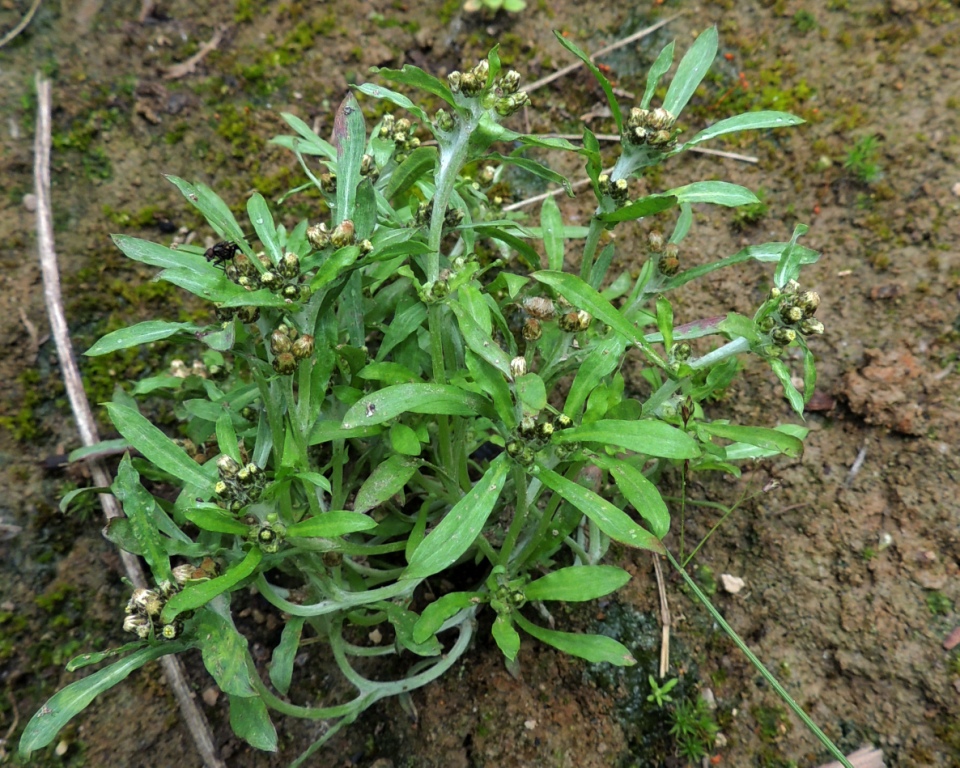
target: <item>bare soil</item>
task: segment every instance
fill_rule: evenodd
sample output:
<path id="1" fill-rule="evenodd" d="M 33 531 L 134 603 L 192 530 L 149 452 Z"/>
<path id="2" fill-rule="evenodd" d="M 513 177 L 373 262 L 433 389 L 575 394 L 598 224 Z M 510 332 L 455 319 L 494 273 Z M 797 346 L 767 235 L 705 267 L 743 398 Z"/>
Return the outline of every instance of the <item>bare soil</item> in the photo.
<path id="1" fill-rule="evenodd" d="M 888 767 L 960 766 L 960 654 L 942 642 L 960 622 L 960 464 L 957 437 L 960 421 L 960 6 L 945 0 L 844 0 L 804 4 L 794 0 L 620 5 L 561 0 L 533 3 L 520 15 L 470 16 L 449 2 L 288 3 L 161 0 L 142 24 L 135 4 L 108 0 L 46 1 L 25 33 L 0 51 L 0 485 L 0 738 L 0 764 L 19 765 L 15 746 L 26 721 L 52 692 L 73 679 L 62 664 L 82 651 L 122 644 L 119 613 L 126 596 L 116 553 L 100 535 L 96 514 L 63 516 L 56 507 L 65 490 L 88 481 L 80 474 L 52 468 L 50 458 L 78 446 L 43 306 L 31 210 L 34 70 L 45 71 L 54 81 L 53 203 L 68 314 L 79 352 L 106 330 L 151 316 L 171 318 L 197 310 L 116 253 L 108 234 L 118 232 L 161 240 L 199 223 L 161 173 L 204 180 L 235 205 L 254 187 L 275 198 L 298 182 L 299 171 L 284 152 L 264 143 L 283 128 L 278 112 L 293 111 L 329 135 L 334 111 L 348 84 L 366 80 L 369 67 L 413 63 L 442 75 L 500 42 L 502 58 L 533 81 L 570 61 L 550 33 L 557 28 L 591 51 L 679 10 L 684 13 L 652 37 L 604 59 L 620 89 L 642 94 L 646 69 L 662 45 L 675 36 L 681 51 L 708 25 L 717 24 L 722 44 L 717 66 L 684 117 L 690 132 L 741 109 L 782 108 L 808 119 L 800 129 L 734 138 L 717 147 L 754 156 L 756 164 L 688 153 L 639 186 L 636 194 L 717 177 L 762 190 L 768 211 L 749 222 L 726 210 L 700 209 L 680 257 L 688 264 L 733 253 L 745 244 L 788 239 L 796 221 L 812 225 L 806 243 L 824 255 L 805 275 L 805 287 L 820 292 L 826 334 L 816 341 L 821 392 L 805 417 L 811 433 L 802 459 L 760 462 L 736 480 L 697 476 L 685 489 L 689 499 L 741 504 L 695 558 L 702 585 L 729 573 L 745 579 L 744 591 L 713 596 L 720 611 L 827 733 L 848 752 L 867 742 L 882 747 Z M 661 722 L 644 702 L 659 643 L 657 591 L 649 555 L 619 554 L 635 577 L 613 602 L 556 617 L 568 626 L 629 627 L 643 666 L 634 677 L 609 675 L 525 641 L 518 679 L 508 674 L 486 631 L 459 669 L 405 701 L 378 704 L 309 764 L 371 767 L 678 766 Z M 708 763 L 737 766 L 818 766 L 827 754 L 672 576 L 668 577 L 675 673 L 692 689 L 712 692 L 723 734 Z M 33 766 L 181 766 L 201 764 L 155 664 L 96 701 Z M 187 667 L 229 766 L 284 766 L 310 744 L 321 726 L 279 718 L 280 753 L 257 754 L 230 734 L 226 706 L 195 657 Z M 585 116 L 596 133 L 611 132 L 601 93 L 581 71 L 538 91 L 525 119 L 534 131 L 577 132 Z M 680 322 L 754 307 L 770 286 L 770 269 L 756 264 L 681 294 L 677 310 Z M 769 369 L 753 363 L 709 416 L 769 425 L 794 420 Z M 160 348 L 83 364 L 93 400 L 107 399 L 113 386 L 162 366 L 169 352 Z M 275 616 L 253 599 L 246 621 L 255 654 L 266 657 L 278 637 Z M 843 164 L 858 139 L 877 136 L 876 179 L 865 182 Z M 319 696 L 334 685 L 319 655 L 304 658 L 302 696 Z M 716 523 L 719 512 L 688 505 L 684 530 L 687 549 Z M 164 76 L 223 28 L 218 47 L 177 80 Z M 619 255 L 642 254 L 643 237 L 664 222 L 646 221 L 622 235 Z M 2 0 L 0 32 L 12 28 L 30 3 Z M 569 220 L 591 215 L 586 203 L 561 202 Z"/>

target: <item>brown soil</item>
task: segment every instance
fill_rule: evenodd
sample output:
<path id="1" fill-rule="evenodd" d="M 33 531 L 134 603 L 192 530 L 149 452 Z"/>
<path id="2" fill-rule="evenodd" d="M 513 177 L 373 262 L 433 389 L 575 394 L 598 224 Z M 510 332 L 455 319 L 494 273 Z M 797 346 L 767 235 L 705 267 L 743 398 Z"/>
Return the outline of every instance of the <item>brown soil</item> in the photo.
<path id="1" fill-rule="evenodd" d="M 680 257 L 689 263 L 732 253 L 743 244 L 787 239 L 797 220 L 812 225 L 805 242 L 824 256 L 804 277 L 806 287 L 820 292 L 826 334 L 816 341 L 821 391 L 806 418 L 811 431 L 803 459 L 761 462 L 735 481 L 698 477 L 687 488 L 688 497 L 731 504 L 776 480 L 781 488 L 745 501 L 696 557 L 702 584 L 727 572 L 746 580 L 743 592 L 714 595 L 718 608 L 826 732 L 848 752 L 868 741 L 883 748 L 888 767 L 960 766 L 960 657 L 941 643 L 960 622 L 960 471 L 956 435 L 960 426 L 960 215 L 960 9 L 946 0 L 686 2 L 630 7 L 562 0 L 534 3 L 518 16 L 466 17 L 455 2 L 327 4 L 164 0 L 143 24 L 131 3 L 88 1 L 43 4 L 27 31 L 0 52 L 0 167 L 5 195 L 0 200 L 0 484 L 0 580 L 0 763 L 20 764 L 14 750 L 25 722 L 57 688 L 76 678 L 62 664 L 78 652 L 124 643 L 117 615 L 125 596 L 117 558 L 94 519 L 59 514 L 59 496 L 85 479 L 45 468 L 45 459 L 78 446 L 48 332 L 28 200 L 32 184 L 33 70 L 54 77 L 53 203 L 68 312 L 80 351 L 110 324 L 190 312 L 177 295 L 146 284 L 150 272 L 125 263 L 109 242 L 110 231 L 162 240 L 176 227 L 198 224 L 162 173 L 207 181 L 233 204 L 253 185 L 275 198 L 298 180 L 287 154 L 263 143 L 283 128 L 276 113 L 291 110 L 329 134 L 333 111 L 347 84 L 364 80 L 369 66 L 414 63 L 441 75 L 500 41 L 502 57 L 533 80 L 569 62 L 550 30 L 562 29 L 591 51 L 677 9 L 686 12 L 653 38 L 605 59 L 620 89 L 642 93 L 646 68 L 663 43 L 676 36 L 680 51 L 710 23 L 721 30 L 717 71 L 685 116 L 690 131 L 741 109 L 765 107 L 794 111 L 809 122 L 781 135 L 736 137 L 722 148 L 757 156 L 758 164 L 685 154 L 647 185 L 653 191 L 713 176 L 765 191 L 766 216 L 732 226 L 732 211 L 700 209 Z M 310 765 L 492 767 L 681 765 L 673 757 L 651 757 L 649 723 L 630 716 L 646 696 L 645 677 L 607 677 L 531 642 L 524 642 L 517 679 L 509 674 L 483 631 L 464 664 L 407 702 L 386 701 L 337 738 Z M 827 755 L 673 577 L 668 579 L 674 638 L 673 673 L 714 696 L 725 740 L 711 764 L 738 766 L 817 766 Z M 32 765 L 180 766 L 200 764 L 155 664 L 93 703 L 64 733 L 62 757 L 46 751 Z M 610 131 L 599 90 L 578 73 L 535 93 L 531 130 L 573 132 L 588 112 L 595 132 Z M 569 625 L 635 616 L 642 647 L 657 653 L 657 593 L 649 556 L 621 555 L 635 577 L 612 604 L 558 617 Z M 770 268 L 758 265 L 718 276 L 679 297 L 678 321 L 750 309 L 769 287 Z M 759 424 L 794 421 L 768 368 L 753 364 L 709 416 Z M 257 754 L 231 736 L 223 696 L 204 705 L 229 766 L 286 765 L 320 733 L 318 725 L 279 719 L 281 753 Z M 166 353 L 162 349 L 84 366 L 95 398 L 105 399 L 114 383 L 150 371 Z M 878 136 L 880 178 L 866 184 L 842 166 L 848 149 L 870 133 Z M 223 24 L 221 45 L 181 79 L 164 79 L 166 69 L 192 55 Z M 248 620 L 256 654 L 266 654 L 276 639 L 272 617 L 253 609 Z M 686 520 L 687 547 L 710 529 L 718 515 L 693 507 Z M 0 1 L 0 32 L 11 28 L 30 3 Z M 624 233 L 620 255 L 640 251 L 641 238 L 655 221 Z M 198 694 L 212 686 L 197 657 L 186 660 Z M 312 659 L 309 680 L 327 690 L 323 659 Z M 561 203 L 568 217 L 590 215 L 584 204 Z"/>

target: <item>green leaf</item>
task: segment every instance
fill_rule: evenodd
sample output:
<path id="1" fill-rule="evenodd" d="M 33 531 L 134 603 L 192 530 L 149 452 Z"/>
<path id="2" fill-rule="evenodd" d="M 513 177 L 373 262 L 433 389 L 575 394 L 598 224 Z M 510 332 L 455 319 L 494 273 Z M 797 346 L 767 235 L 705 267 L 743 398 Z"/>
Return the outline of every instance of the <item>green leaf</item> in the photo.
<path id="1" fill-rule="evenodd" d="M 247 205 L 248 216 L 258 237 L 263 245 L 266 253 L 274 265 L 278 265 L 283 255 L 272 215 L 263 196 L 256 191 L 248 200 Z"/>
<path id="2" fill-rule="evenodd" d="M 674 196 L 682 203 L 710 203 L 730 207 L 751 204 L 760 202 L 754 193 L 742 186 L 722 181 L 701 181 L 670 190 L 665 194 Z"/>
<path id="3" fill-rule="evenodd" d="M 605 662 L 617 666 L 631 666 L 636 664 L 636 660 L 625 646 L 612 638 L 600 635 L 572 633 L 548 629 L 535 625 L 524 618 L 520 613 L 516 612 L 512 615 L 516 622 L 524 631 L 544 643 L 552 646 L 570 655 L 582 658 L 593 663 Z"/>
<path id="4" fill-rule="evenodd" d="M 487 409 L 484 398 L 451 385 L 414 383 L 397 385 L 383 389 L 362 398 L 347 411 L 342 422 L 343 429 L 381 424 L 405 412 L 439 415 L 475 415 Z"/>
<path id="5" fill-rule="evenodd" d="M 161 469 L 208 494 L 212 494 L 215 481 L 204 472 L 199 465 L 161 431 L 133 408 L 115 403 L 107 403 L 106 407 L 112 421 L 122 435 L 151 462 Z"/>
<path id="6" fill-rule="evenodd" d="M 546 198 L 542 204 L 540 218 L 544 247 L 547 257 L 548 269 L 555 271 L 562 271 L 564 266 L 564 245 L 562 216 L 554 197 L 550 196 Z"/>
<path id="7" fill-rule="evenodd" d="M 516 251 L 521 261 L 526 268 L 533 270 L 540 269 L 540 255 L 527 242 L 502 228 L 480 225 L 475 227 L 478 235 L 501 241 Z"/>
<path id="8" fill-rule="evenodd" d="M 203 330 L 203 326 L 198 326 L 192 323 L 181 323 L 161 321 L 146 321 L 107 334 L 94 343 L 84 354 L 88 356 L 96 356 L 119 350 L 168 338 L 179 333 L 192 333 Z"/>
<path id="9" fill-rule="evenodd" d="M 538 463 L 534 474 L 545 486 L 558 494 L 594 522 L 610 538 L 633 547 L 651 550 L 655 552 L 663 552 L 663 546 L 658 539 L 638 525 L 625 513 L 597 494 Z"/>
<path id="10" fill-rule="evenodd" d="M 348 93 L 339 107 L 334 122 L 333 143 L 337 150 L 337 173 L 335 223 L 339 224 L 343 221 L 354 217 L 357 192 L 357 188 L 361 180 L 360 171 L 362 158 L 366 145 L 366 130 L 363 115 L 359 105 L 352 93 Z"/>
<path id="11" fill-rule="evenodd" d="M 260 696 L 244 697 L 228 695 L 230 714 L 230 725 L 235 734 L 255 748 L 263 751 L 272 752 L 277 751 L 277 735 L 266 706 Z"/>
<path id="12" fill-rule="evenodd" d="M 452 301 L 448 304 L 456 316 L 463 337 L 469 347 L 473 352 L 493 366 L 507 378 L 512 378 L 510 367 L 510 357 L 490 335 L 473 318 L 457 301 Z"/>
<path id="13" fill-rule="evenodd" d="M 364 514 L 348 511 L 329 511 L 304 520 L 287 527 L 287 537 L 315 538 L 331 538 L 349 533 L 372 529 L 377 526 L 376 521 Z"/>
<path id="14" fill-rule="evenodd" d="M 637 220 L 666 210 L 678 204 L 678 198 L 672 193 L 649 195 L 610 212 L 599 215 L 599 219 L 606 222 L 617 222 Z"/>
<path id="15" fill-rule="evenodd" d="M 620 366 L 626 342 L 622 335 L 612 335 L 611 337 L 591 344 L 590 350 L 578 369 L 573 383 L 570 388 L 563 410 L 566 415 L 575 420 L 579 418 L 583 405 L 591 393 L 602 380 Z"/>
<path id="16" fill-rule="evenodd" d="M 306 471 L 301 471 L 296 473 L 295 477 L 303 482 L 305 486 L 311 486 L 314 488 L 319 488 L 324 491 L 330 493 L 331 487 L 329 480 L 324 476 L 318 472 Z"/>
<path id="17" fill-rule="evenodd" d="M 618 489 L 627 501 L 648 524 L 656 537 L 662 540 L 668 533 L 670 522 L 669 511 L 656 486 L 639 470 L 624 460 L 604 457 L 596 457 L 593 463 L 609 471 Z"/>
<path id="18" fill-rule="evenodd" d="M 132 652 L 141 648 L 146 647 L 148 641 L 142 640 L 137 640 L 119 647 L 100 652 L 86 653 L 71 659 L 65 666 L 66 672 L 73 672 L 91 665 L 98 664 L 107 659 L 112 658 Z"/>
<path id="19" fill-rule="evenodd" d="M 227 608 L 224 615 L 214 610 L 204 610 L 200 612 L 196 628 L 205 667 L 223 692 L 234 696 L 247 697 L 256 695 L 250 676 L 248 664 L 248 640 L 238 632 Z"/>
<path id="20" fill-rule="evenodd" d="M 112 240 L 127 257 L 139 262 L 160 268 L 188 269 L 205 266 L 205 261 L 201 255 L 184 250 L 177 250 L 152 242 L 124 235 L 111 235 Z"/>
<path id="21" fill-rule="evenodd" d="M 674 320 L 672 304 L 663 295 L 658 295 L 656 302 L 656 311 L 657 325 L 662 336 L 665 349 L 669 351 L 673 345 L 673 330 Z"/>
<path id="22" fill-rule="evenodd" d="M 222 453 L 230 457 L 240 465 L 242 462 L 242 458 L 237 437 L 232 418 L 232 413 L 228 410 L 222 410 L 218 416 L 216 422 L 216 428 L 217 442 Z"/>
<path id="23" fill-rule="evenodd" d="M 571 566 L 554 571 L 528 584 L 523 590 L 525 597 L 529 600 L 555 600 L 571 602 L 592 600 L 614 592 L 630 580 L 630 574 L 621 568 L 603 565 Z"/>
<path id="24" fill-rule="evenodd" d="M 665 282 L 660 288 L 665 291 L 674 289 L 719 269 L 745 262 L 752 259 L 764 263 L 779 262 L 783 253 L 790 244 L 782 242 L 773 242 L 758 245 L 748 246 L 733 255 L 717 261 L 713 261 L 687 270 Z M 801 266 L 816 263 L 820 257 L 820 253 L 796 244 L 793 248 L 792 254 L 799 259 Z"/>
<path id="25" fill-rule="evenodd" d="M 672 40 L 668 45 L 663 48 L 657 58 L 652 65 L 648 73 L 645 91 L 640 104 L 641 108 L 645 109 L 649 108 L 650 103 L 662 76 L 669 70 L 672 65 L 673 60 L 675 43 Z"/>
<path id="26" fill-rule="evenodd" d="M 286 620 L 280 641 L 273 653 L 269 668 L 269 675 L 271 682 L 278 692 L 284 695 L 288 693 L 292 678 L 293 666 L 299 647 L 305 617 L 292 616 Z"/>
<path id="27" fill-rule="evenodd" d="M 412 637 L 417 643 L 423 643 L 437 632 L 446 620 L 454 616 L 460 611 L 481 601 L 484 593 L 476 592 L 453 592 L 443 596 L 426 606 L 413 628 Z"/>
<path id="28" fill-rule="evenodd" d="M 317 270 L 310 283 L 311 292 L 316 292 L 320 289 L 339 277 L 355 263 L 360 254 L 359 246 L 347 246 L 339 249 L 329 256 Z"/>
<path id="29" fill-rule="evenodd" d="M 224 574 L 208 581 L 189 584 L 180 592 L 170 598 L 162 610 L 161 619 L 164 623 L 170 623 L 181 613 L 194 610 L 210 602 L 213 598 L 230 590 L 246 578 L 253 574 L 263 557 L 262 551 L 257 547 L 253 547 L 247 553 L 244 559 L 230 567 Z"/>
<path id="30" fill-rule="evenodd" d="M 146 647 L 115 663 L 67 686 L 52 696 L 27 724 L 19 742 L 19 755 L 25 759 L 33 752 L 52 743 L 61 729 L 77 714 L 87 707 L 96 697 L 128 677 L 130 673 L 152 660 L 168 654 L 181 652 L 190 646 L 181 640 Z"/>
<path id="31" fill-rule="evenodd" d="M 427 307 L 414 296 L 406 296 L 399 301 L 392 321 L 385 331 L 381 345 L 377 353 L 376 360 L 381 361 L 399 344 L 421 327 L 428 314 Z"/>
<path id="32" fill-rule="evenodd" d="M 486 393 L 492 398 L 497 415 L 510 430 L 517 426 L 517 415 L 510 389 L 504 376 L 491 365 L 468 350 L 465 355 L 466 366 L 474 382 Z"/>
<path id="33" fill-rule="evenodd" d="M 491 633 L 498 646 L 506 658 L 510 661 L 514 661 L 520 648 L 520 637 L 509 618 L 499 614 L 494 621 L 491 629 Z"/>
<path id="34" fill-rule="evenodd" d="M 165 178 L 176 186 L 188 201 L 198 209 L 221 238 L 237 244 L 245 243 L 243 232 L 226 203 L 211 189 L 202 183 L 192 184 L 172 175 L 165 175 Z"/>
<path id="35" fill-rule="evenodd" d="M 139 475 L 133 467 L 128 453 L 122 459 L 118 469 L 117 477 L 110 489 L 121 503 L 141 552 L 157 582 L 171 579 L 170 563 L 154 518 L 156 507 L 156 499 L 141 485 Z"/>
<path id="36" fill-rule="evenodd" d="M 716 329 L 730 336 L 731 338 L 742 337 L 754 342 L 759 340 L 759 333 L 756 327 L 756 323 L 752 318 L 736 313 L 730 312 L 727 317 L 716 325 Z"/>
<path id="37" fill-rule="evenodd" d="M 566 38 L 558 31 L 554 31 L 555 36 L 561 44 L 583 62 L 586 67 L 590 70 L 606 95 L 612 114 L 616 124 L 618 133 L 622 132 L 622 116 L 620 108 L 613 91 L 612 85 L 587 54 L 571 41 Z"/>
<path id="38" fill-rule="evenodd" d="M 355 513 L 363 513 L 376 507 L 402 490 L 422 463 L 418 460 L 399 455 L 392 455 L 377 466 L 364 482 L 358 492 L 354 504 Z"/>
<path id="39" fill-rule="evenodd" d="M 777 455 L 782 452 L 775 449 L 766 449 L 744 443 L 736 443 L 726 447 L 725 451 L 727 461 L 735 461 L 766 458 Z M 791 436 L 801 441 L 808 435 L 809 429 L 800 425 L 790 424 L 777 425 L 774 430 Z"/>
<path id="40" fill-rule="evenodd" d="M 709 423 L 700 422 L 697 427 L 706 434 L 774 451 L 795 458 L 801 456 L 803 449 L 802 441 L 793 436 L 774 429 L 724 424 L 715 422 Z"/>
<path id="41" fill-rule="evenodd" d="M 803 395 L 796 388 L 793 384 L 789 369 L 783 361 L 778 359 L 771 359 L 769 362 L 771 368 L 779 380 L 784 390 L 785 395 L 792 408 L 799 416 L 803 417 L 804 405 Z"/>
<path id="42" fill-rule="evenodd" d="M 803 119 L 787 113 L 775 111 L 757 111 L 742 114 L 722 120 L 703 130 L 682 146 L 686 148 L 691 147 L 725 134 L 748 130 L 768 129 L 786 127 L 805 123 Z"/>
<path id="43" fill-rule="evenodd" d="M 525 409 L 532 412 L 538 412 L 546 407 L 547 399 L 545 384 L 541 378 L 535 373 L 528 373 L 518 378 L 515 383 L 516 390 L 518 399 Z"/>
<path id="44" fill-rule="evenodd" d="M 685 238 L 689 231 L 692 221 L 692 208 L 690 202 L 685 202 L 680 205 L 680 212 L 674 230 L 670 237 L 669 242 L 679 244 Z"/>
<path id="45" fill-rule="evenodd" d="M 373 71 L 390 81 L 414 87 L 435 95 L 456 109 L 457 107 L 455 99 L 449 88 L 444 82 L 415 66 L 407 64 L 400 70 L 385 68 L 372 68 Z M 421 120 L 426 121 L 426 117 L 421 115 Z"/>
<path id="46" fill-rule="evenodd" d="M 718 36 L 716 27 L 710 27 L 701 34 L 684 56 L 669 87 L 662 106 L 675 117 L 679 116 L 705 75 L 716 56 L 718 44 Z"/>
<path id="47" fill-rule="evenodd" d="M 336 160 L 336 149 L 317 134 L 300 118 L 290 113 L 282 112 L 281 116 L 287 124 L 297 132 L 303 141 L 297 140 L 297 147 L 302 153 L 321 156 L 331 160 Z M 269 143 L 286 144 L 279 139 L 285 139 L 290 137 L 277 137 Z"/>
<path id="48" fill-rule="evenodd" d="M 565 443 L 582 441 L 599 443 L 628 449 L 645 455 L 673 459 L 686 459 L 695 458 L 701 454 L 696 440 L 685 432 L 664 422 L 654 419 L 642 419 L 640 420 L 602 420 L 555 432 L 552 438 L 554 442 Z"/>
<path id="49" fill-rule="evenodd" d="M 234 515 L 218 508 L 201 508 L 189 510 L 185 513 L 186 518 L 200 529 L 209 531 L 242 536 L 246 536 L 249 531 L 250 526 L 242 522 Z"/>
<path id="50" fill-rule="evenodd" d="M 402 163 L 393 171 L 387 183 L 384 195 L 387 199 L 392 201 L 396 198 L 401 197 L 415 185 L 417 181 L 426 175 L 432 176 L 438 160 L 438 155 L 435 147 L 418 147 L 406 157 Z"/>
<path id="51" fill-rule="evenodd" d="M 421 579 L 439 572 L 455 562 L 472 546 L 492 511 L 502 490 L 510 465 L 505 454 L 501 454 L 489 466 L 483 476 L 465 496 L 450 509 L 441 521 L 416 549 L 408 566 L 402 574 L 401 579 Z"/>
<path id="52" fill-rule="evenodd" d="M 797 224 L 789 243 L 783 250 L 774 277 L 775 285 L 779 288 L 784 288 L 790 280 L 795 280 L 799 275 L 800 268 L 802 264 L 802 250 L 797 245 L 798 238 L 807 233 L 810 228 L 804 224 Z"/>
<path id="53" fill-rule="evenodd" d="M 388 620 L 394 627 L 396 634 L 396 641 L 404 648 L 420 656 L 439 656 L 443 651 L 437 638 L 431 634 L 424 642 L 416 642 L 413 637 L 413 631 L 419 617 L 413 612 L 405 609 L 393 602 L 386 601 L 375 605 L 386 612 Z"/>
<path id="54" fill-rule="evenodd" d="M 408 111 L 424 123 L 428 123 L 429 119 L 427 115 L 421 108 L 417 106 L 407 97 L 397 92 L 383 86 L 372 83 L 366 83 L 355 87 L 358 91 L 374 98 L 385 100 L 390 102 Z"/>
<path id="55" fill-rule="evenodd" d="M 535 160 L 516 155 L 505 156 L 498 153 L 489 153 L 484 156 L 484 160 L 498 161 L 505 164 L 511 164 L 537 177 L 549 182 L 561 185 L 569 197 L 573 197 L 574 193 L 568 178 L 543 164 Z"/>
<path id="56" fill-rule="evenodd" d="M 205 264 L 200 268 L 178 269 L 167 269 L 158 274 L 156 279 L 176 285 L 206 300 L 219 303 L 225 302 L 238 296 L 250 296 L 248 292 L 228 279 L 222 271 Z"/>
<path id="57" fill-rule="evenodd" d="M 809 402 L 814 393 L 817 380 L 817 374 L 815 357 L 812 351 L 804 345 L 804 389 L 803 396 L 805 405 Z"/>

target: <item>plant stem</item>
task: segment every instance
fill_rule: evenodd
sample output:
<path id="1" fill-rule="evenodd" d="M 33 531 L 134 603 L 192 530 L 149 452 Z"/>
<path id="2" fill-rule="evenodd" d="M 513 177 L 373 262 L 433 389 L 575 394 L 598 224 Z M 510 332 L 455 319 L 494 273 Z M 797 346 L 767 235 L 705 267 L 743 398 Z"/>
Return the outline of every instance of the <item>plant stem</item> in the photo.
<path id="1" fill-rule="evenodd" d="M 516 501 L 515 505 L 514 516 L 500 550 L 499 564 L 506 568 L 520 533 L 527 520 L 528 510 L 527 479 L 526 473 L 520 465 L 515 464 L 512 471 Z"/>

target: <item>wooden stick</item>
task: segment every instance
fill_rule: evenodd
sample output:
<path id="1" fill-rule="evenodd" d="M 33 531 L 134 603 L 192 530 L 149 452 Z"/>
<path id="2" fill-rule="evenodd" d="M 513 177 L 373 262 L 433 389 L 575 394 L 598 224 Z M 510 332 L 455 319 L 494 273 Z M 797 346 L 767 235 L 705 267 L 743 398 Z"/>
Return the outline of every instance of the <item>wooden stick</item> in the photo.
<path id="1" fill-rule="evenodd" d="M 0 48 L 2 48 L 14 39 L 28 26 L 40 4 L 42 0 L 33 0 L 33 3 L 17 25 L 7 33 L 0 40 Z"/>
<path id="2" fill-rule="evenodd" d="M 669 659 L 670 655 L 669 648 L 671 620 L 664 579 L 659 555 L 652 553 L 658 588 L 661 609 L 662 637 L 659 671 L 659 677 L 663 680 L 669 669 Z"/>
<path id="3" fill-rule="evenodd" d="M 56 253 L 54 245 L 50 191 L 51 107 L 50 83 L 39 72 L 35 75 L 38 107 L 35 147 L 35 180 L 37 203 L 37 236 L 46 305 L 68 396 L 83 444 L 89 446 L 99 442 L 99 436 L 74 356 L 62 302 Z M 227 768 L 217 752 L 207 720 L 198 707 L 186 681 L 180 660 L 172 654 L 161 658 L 166 678 L 177 700 L 183 717 L 207 768 Z M 120 553 L 127 576 L 136 587 L 147 587 L 148 583 L 138 559 L 122 549 Z M 102 461 L 91 461 L 89 465 L 95 486 L 104 487 L 111 485 L 111 478 Z M 123 515 L 115 497 L 105 494 L 98 494 L 105 518 L 109 521 Z"/>

